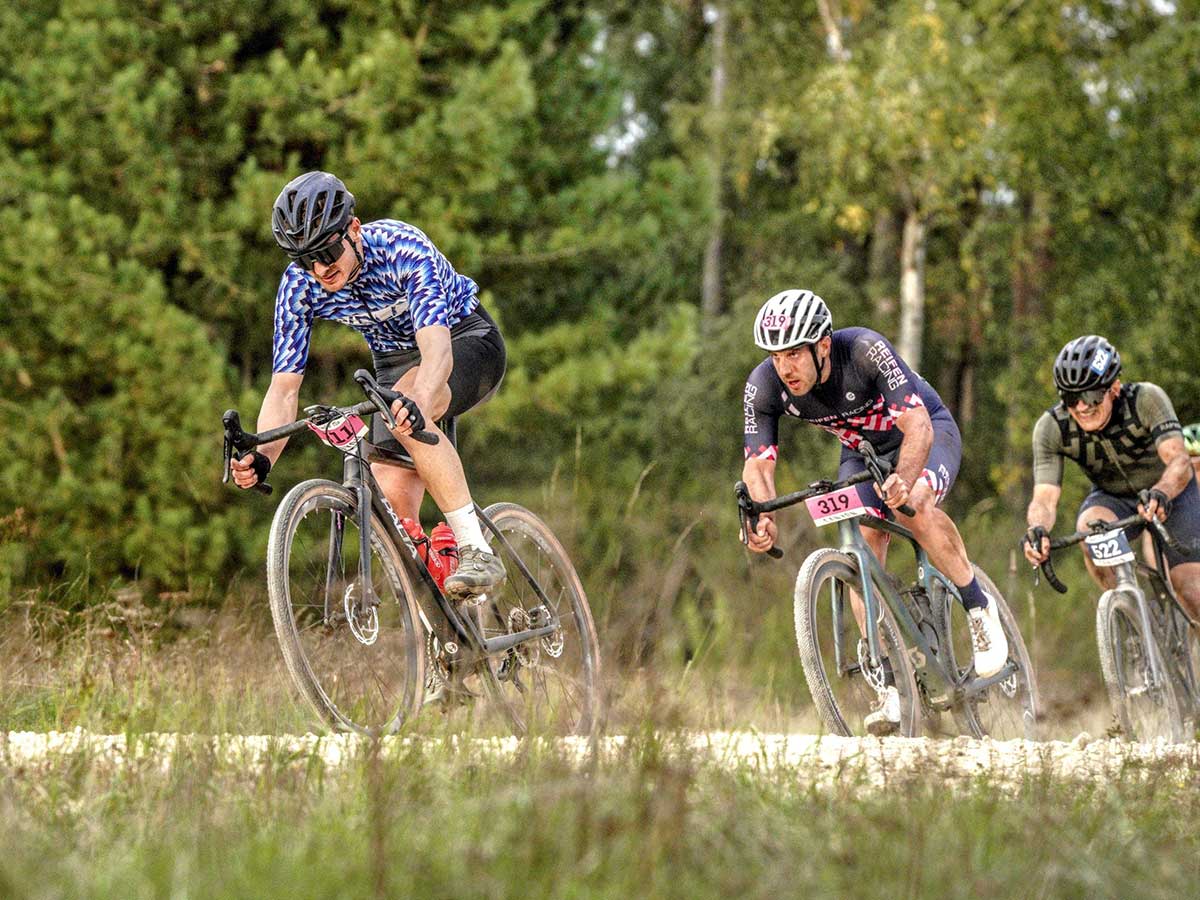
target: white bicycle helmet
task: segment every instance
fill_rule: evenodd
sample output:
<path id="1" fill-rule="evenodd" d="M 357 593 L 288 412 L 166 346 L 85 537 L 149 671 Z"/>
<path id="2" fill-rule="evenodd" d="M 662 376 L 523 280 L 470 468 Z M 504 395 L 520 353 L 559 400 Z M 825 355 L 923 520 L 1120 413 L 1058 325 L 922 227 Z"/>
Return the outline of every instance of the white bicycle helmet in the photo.
<path id="1" fill-rule="evenodd" d="M 800 289 L 790 289 L 778 293 L 767 300 L 757 313 L 754 324 L 754 339 L 758 347 L 769 352 L 780 351 L 806 344 L 814 344 L 832 332 L 832 316 L 824 301 L 811 291 Z"/>

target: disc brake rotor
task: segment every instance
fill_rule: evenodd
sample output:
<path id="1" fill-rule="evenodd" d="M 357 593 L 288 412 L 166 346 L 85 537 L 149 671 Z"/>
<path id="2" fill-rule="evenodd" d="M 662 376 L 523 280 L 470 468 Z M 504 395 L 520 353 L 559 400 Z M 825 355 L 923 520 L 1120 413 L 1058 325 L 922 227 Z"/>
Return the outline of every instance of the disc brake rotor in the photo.
<path id="1" fill-rule="evenodd" d="M 508 614 L 507 623 L 509 635 L 527 630 L 531 627 L 532 620 L 529 613 L 523 607 L 514 607 Z M 531 667 L 539 661 L 539 651 L 537 645 L 530 640 L 524 643 L 513 647 L 511 652 L 522 666 Z"/>
<path id="2" fill-rule="evenodd" d="M 374 644 L 378 638 L 379 632 L 379 620 L 376 602 L 364 609 L 359 597 L 359 583 L 356 579 L 348 585 L 344 593 L 343 603 L 348 625 L 354 637 L 361 643 L 368 646 Z"/>
<path id="3" fill-rule="evenodd" d="M 542 637 L 540 643 L 543 650 L 552 658 L 559 658 L 563 652 L 565 641 L 564 631 L 561 626 L 550 634 Z M 541 627 L 550 623 L 552 617 L 544 604 L 540 604 L 532 611 L 532 627 Z"/>
<path id="4" fill-rule="evenodd" d="M 886 689 L 885 677 L 882 663 L 873 667 L 870 662 L 870 650 L 867 640 L 860 638 L 857 649 L 860 669 L 864 679 L 873 690 L 880 693 Z"/>

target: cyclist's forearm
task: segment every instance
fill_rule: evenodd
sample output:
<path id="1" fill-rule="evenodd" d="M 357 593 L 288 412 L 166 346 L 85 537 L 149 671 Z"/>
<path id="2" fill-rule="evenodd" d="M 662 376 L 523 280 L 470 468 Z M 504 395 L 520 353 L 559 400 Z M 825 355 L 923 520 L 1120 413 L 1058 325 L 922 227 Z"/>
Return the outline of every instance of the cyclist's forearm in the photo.
<path id="1" fill-rule="evenodd" d="M 1153 488 L 1164 493 L 1168 498 L 1173 499 L 1179 495 L 1186 487 L 1193 474 L 1193 468 L 1189 457 L 1185 455 L 1173 457 L 1165 468 L 1163 474 Z"/>
<path id="2" fill-rule="evenodd" d="M 256 431 L 261 433 L 295 421 L 298 408 L 298 391 L 280 389 L 272 385 L 265 395 L 256 426 Z M 258 452 L 264 455 L 274 464 L 282 453 L 289 439 L 285 438 L 256 448 Z"/>
<path id="3" fill-rule="evenodd" d="M 408 394 L 422 406 L 427 405 L 448 382 L 453 366 L 453 353 L 449 329 L 438 326 L 429 326 L 417 332 L 416 339 L 421 356 L 414 380 Z"/>
<path id="4" fill-rule="evenodd" d="M 918 481 L 926 464 L 933 443 L 934 435 L 932 424 L 927 416 L 907 422 L 903 428 L 903 437 L 895 471 L 911 488 Z"/>
<path id="5" fill-rule="evenodd" d="M 774 461 L 766 460 L 748 459 L 745 463 L 743 470 L 743 480 L 746 484 L 752 499 L 759 502 L 773 499 L 777 496 L 773 477 L 774 469 Z"/>
<path id="6" fill-rule="evenodd" d="M 1029 505 L 1027 512 L 1027 523 L 1028 527 L 1040 526 L 1047 531 L 1051 530 L 1055 523 L 1057 514 L 1055 506 L 1047 504 L 1035 498 Z"/>

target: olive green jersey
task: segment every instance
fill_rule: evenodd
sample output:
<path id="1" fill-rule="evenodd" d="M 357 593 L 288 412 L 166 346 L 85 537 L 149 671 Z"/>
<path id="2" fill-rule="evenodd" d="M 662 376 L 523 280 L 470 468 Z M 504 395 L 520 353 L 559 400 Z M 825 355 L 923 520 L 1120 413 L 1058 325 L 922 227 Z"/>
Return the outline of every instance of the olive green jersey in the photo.
<path id="1" fill-rule="evenodd" d="M 1111 418 L 1104 428 L 1096 432 L 1086 432 L 1075 422 L 1061 402 L 1045 412 L 1036 423 L 1033 434 L 1034 484 L 1062 485 L 1063 459 L 1071 459 L 1080 466 L 1096 488 L 1111 494 L 1128 495 L 1153 486 L 1162 475 L 1164 465 L 1157 452 L 1157 445 L 1168 438 L 1182 436 L 1181 427 L 1169 397 L 1159 386 L 1148 382 L 1124 384 L 1114 402 Z"/>

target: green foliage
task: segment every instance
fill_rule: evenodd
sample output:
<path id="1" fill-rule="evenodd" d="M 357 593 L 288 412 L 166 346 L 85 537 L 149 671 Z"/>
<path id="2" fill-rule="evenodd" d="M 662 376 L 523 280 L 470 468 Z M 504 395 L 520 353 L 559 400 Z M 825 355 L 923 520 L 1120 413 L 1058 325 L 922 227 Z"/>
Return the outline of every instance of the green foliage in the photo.
<path id="1" fill-rule="evenodd" d="M 1200 417 L 1194 347 L 1200 342 L 1199 25 L 1189 5 L 1087 0 L 1076 4 L 873 0 L 834 4 L 847 57 L 832 59 L 817 10 L 783 2 L 469 0 L 448 5 L 397 2 L 38 0 L 0 9 L 0 405 L 0 596 L 61 582 L 55 603 L 102 602 L 106 586 L 139 580 L 158 591 L 257 586 L 271 502 L 223 488 L 217 478 L 220 412 L 236 406 L 250 425 L 269 377 L 272 300 L 283 262 L 269 235 L 266 212 L 282 184 L 305 168 L 331 168 L 349 181 L 363 218 L 402 217 L 428 232 L 457 268 L 477 280 L 509 343 L 509 370 L 499 395 L 461 424 L 465 463 L 481 500 L 527 496 L 564 530 L 600 614 L 628 658 L 715 663 L 756 652 L 785 655 L 787 573 L 750 564 L 734 541 L 729 489 L 739 470 L 739 402 L 744 376 L 762 357 L 748 342 L 748 324 L 761 299 L 786 285 L 810 285 L 830 302 L 838 325 L 867 324 L 895 336 L 896 224 L 912 209 L 928 223 L 924 373 L 957 415 L 965 437 L 964 467 L 948 505 L 974 546 L 1020 532 L 1031 423 L 1053 399 L 1048 366 L 1059 345 L 1083 331 L 1102 331 L 1122 349 L 1126 378 L 1162 383 L 1186 420 Z M 348 375 L 368 359 L 357 334 L 318 324 L 301 403 L 350 400 Z M 824 432 L 784 426 L 781 490 L 831 473 L 839 450 Z M 716 214 L 709 184 L 723 180 L 722 316 L 698 314 L 702 260 Z M 296 440 L 273 475 L 280 490 L 309 474 L 336 475 L 337 458 Z M 711 5 L 728 15 L 726 106 L 711 108 Z M 1088 625 L 1065 612 L 1046 629 L 1062 637 Z M 789 548 L 799 553 L 819 538 L 789 522 Z"/>

